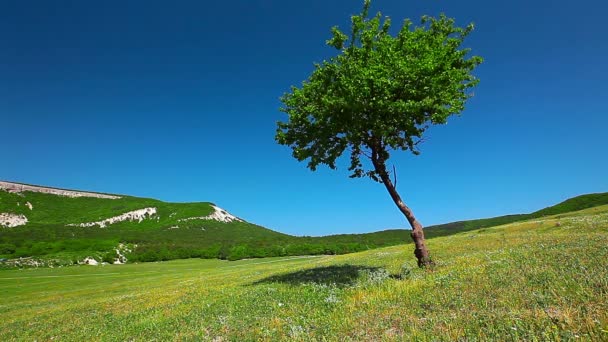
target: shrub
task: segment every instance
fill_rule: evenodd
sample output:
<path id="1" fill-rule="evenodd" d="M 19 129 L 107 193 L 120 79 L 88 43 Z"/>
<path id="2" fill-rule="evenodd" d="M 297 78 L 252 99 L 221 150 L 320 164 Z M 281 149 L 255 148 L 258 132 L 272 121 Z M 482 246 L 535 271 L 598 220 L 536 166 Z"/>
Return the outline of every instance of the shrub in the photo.
<path id="1" fill-rule="evenodd" d="M 14 254 L 16 251 L 16 246 L 12 244 L 8 243 L 4 243 L 0 244 L 0 255 Z"/>

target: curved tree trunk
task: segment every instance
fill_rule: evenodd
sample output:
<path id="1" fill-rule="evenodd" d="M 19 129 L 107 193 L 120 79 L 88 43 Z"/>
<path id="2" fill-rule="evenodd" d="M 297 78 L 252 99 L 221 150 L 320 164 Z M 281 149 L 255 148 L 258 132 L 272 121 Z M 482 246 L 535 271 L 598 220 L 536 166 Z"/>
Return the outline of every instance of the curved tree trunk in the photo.
<path id="1" fill-rule="evenodd" d="M 387 174 L 387 178 L 381 177 L 382 181 L 394 202 L 409 222 L 412 229 L 411 236 L 415 245 L 414 253 L 417 259 L 419 267 L 426 267 L 432 265 L 432 260 L 430 259 L 429 252 L 426 246 L 424 234 L 422 225 L 415 217 L 411 210 L 402 200 Z"/>
<path id="2" fill-rule="evenodd" d="M 415 245 L 414 253 L 417 259 L 419 267 L 425 267 L 432 266 L 433 263 L 429 255 L 429 252 L 426 246 L 422 224 L 416 219 L 411 209 L 404 203 L 391 180 L 386 168 L 385 161 L 381 159 L 376 151 L 372 150 L 372 162 L 376 172 L 385 186 L 395 204 L 404 215 L 408 221 L 412 229 L 411 236 Z"/>

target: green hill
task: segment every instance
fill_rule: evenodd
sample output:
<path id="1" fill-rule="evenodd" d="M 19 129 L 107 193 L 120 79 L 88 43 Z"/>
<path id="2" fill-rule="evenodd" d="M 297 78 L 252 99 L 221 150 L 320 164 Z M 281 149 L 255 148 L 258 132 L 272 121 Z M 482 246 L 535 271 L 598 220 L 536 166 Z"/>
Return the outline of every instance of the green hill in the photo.
<path id="1" fill-rule="evenodd" d="M 364 234 L 347 234 L 318 237 L 298 237 L 281 233 L 250 223 L 231 215 L 210 202 L 192 203 L 168 203 L 153 199 L 116 195 L 84 193 L 52 188 L 43 188 L 32 191 L 21 191 L 20 186 L 35 187 L 13 183 L 0 182 L 0 238 L 0 266 L 57 265 L 77 263 L 89 258 L 110 263 L 166 260 L 192 258 L 215 258 L 232 260 L 273 256 L 341 254 L 400 244 L 409 241 L 409 232 L 403 228 Z M 559 214 L 608 203 L 608 193 L 585 195 L 573 198 L 554 206 L 529 214 L 456 222 L 426 228 L 426 233 L 429 238 L 519 221 L 542 216 Z M 108 198 L 85 197 L 100 195 Z"/>
<path id="2" fill-rule="evenodd" d="M 598 206 L 608 204 L 608 193 L 596 193 L 578 196 L 564 201 L 556 205 L 552 206 L 527 214 L 508 215 L 491 218 L 470 220 L 466 221 L 461 221 L 427 227 L 424 232 L 428 238 L 449 235 L 459 232 L 491 227 L 526 220 L 576 211 Z"/>
<path id="3" fill-rule="evenodd" d="M 0 190 L 0 214 L 13 219 L 20 217 L 28 221 L 13 227 L 0 227 L 0 259 L 11 260 L 18 258 L 34 258 L 18 261 L 18 265 L 37 264 L 41 262 L 52 265 L 80 262 L 88 257 L 107 262 L 124 262 L 123 254 L 130 262 L 167 260 L 189 258 L 216 258 L 232 260 L 255 257 L 328 254 L 341 254 L 401 243 L 408 237 L 404 234 L 383 234 L 377 238 L 374 234 L 368 234 L 322 237 L 296 237 L 274 231 L 245 221 L 231 215 L 209 202 L 193 203 L 168 203 L 153 199 L 114 195 L 117 199 L 61 196 L 55 194 L 30 191 L 16 192 Z M 230 218 L 222 222 L 222 217 L 208 219 L 217 212 Z M 112 223 L 107 220 L 127 215 L 124 220 Z M 65 191 L 61 189 L 44 188 L 52 190 Z M 4 222 L 0 215 L 0 225 Z"/>

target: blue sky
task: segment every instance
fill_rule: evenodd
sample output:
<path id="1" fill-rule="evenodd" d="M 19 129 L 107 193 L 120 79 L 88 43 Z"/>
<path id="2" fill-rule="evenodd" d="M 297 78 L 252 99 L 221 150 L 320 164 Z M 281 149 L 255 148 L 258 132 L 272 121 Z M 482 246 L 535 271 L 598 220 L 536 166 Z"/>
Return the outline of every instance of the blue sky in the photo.
<path id="1" fill-rule="evenodd" d="M 286 118 L 279 111 L 279 97 L 293 85 L 297 85 L 309 75 L 313 63 L 331 57 L 335 50 L 324 45 L 333 24 L 347 30 L 349 16 L 360 11 L 361 1 L 174 1 L 141 1 L 3 1 L 0 5 L 0 179 L 36 184 L 151 197 L 169 201 L 211 201 L 252 222 L 290 234 L 313 235 L 372 231 L 407 226 L 382 185 L 366 179 L 348 179 L 346 170 L 312 172 L 291 157 L 289 149 L 274 142 L 275 122 Z M 399 23 L 403 18 L 444 12 L 462 25 L 475 21 L 476 29 L 464 44 L 486 60 L 475 72 L 481 81 L 465 111 L 446 125 L 432 129 L 419 157 L 401 153 L 392 155 L 399 174 L 398 189 L 424 225 L 474 218 L 533 211 L 579 194 L 608 191 L 608 109 L 608 29 L 604 23 L 608 5 L 605 1 L 399 1 L 375 0 L 371 6 Z"/>

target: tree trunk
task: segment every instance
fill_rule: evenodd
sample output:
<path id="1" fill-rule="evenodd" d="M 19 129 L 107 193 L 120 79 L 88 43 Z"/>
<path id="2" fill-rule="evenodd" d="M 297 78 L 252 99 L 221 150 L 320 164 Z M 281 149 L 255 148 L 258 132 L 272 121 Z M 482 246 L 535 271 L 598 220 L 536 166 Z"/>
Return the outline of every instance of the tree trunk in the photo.
<path id="1" fill-rule="evenodd" d="M 422 225 L 415 217 L 411 209 L 404 203 L 387 174 L 386 177 L 381 176 L 382 182 L 385 186 L 394 202 L 407 219 L 412 229 L 411 236 L 415 244 L 415 248 L 414 253 L 417 259 L 419 267 L 426 267 L 432 265 L 428 250 L 425 243 L 425 239 Z"/>
<path id="2" fill-rule="evenodd" d="M 385 162 L 377 157 L 377 153 L 373 153 L 372 161 L 375 169 L 390 195 L 395 204 L 404 215 L 408 221 L 412 229 L 411 236 L 415 244 L 415 248 L 414 253 L 417 259 L 419 267 L 428 267 L 434 265 L 429 255 L 429 252 L 425 244 L 425 240 L 424 236 L 423 227 L 419 221 L 415 217 L 411 209 L 404 203 L 391 180 L 386 168 Z"/>

